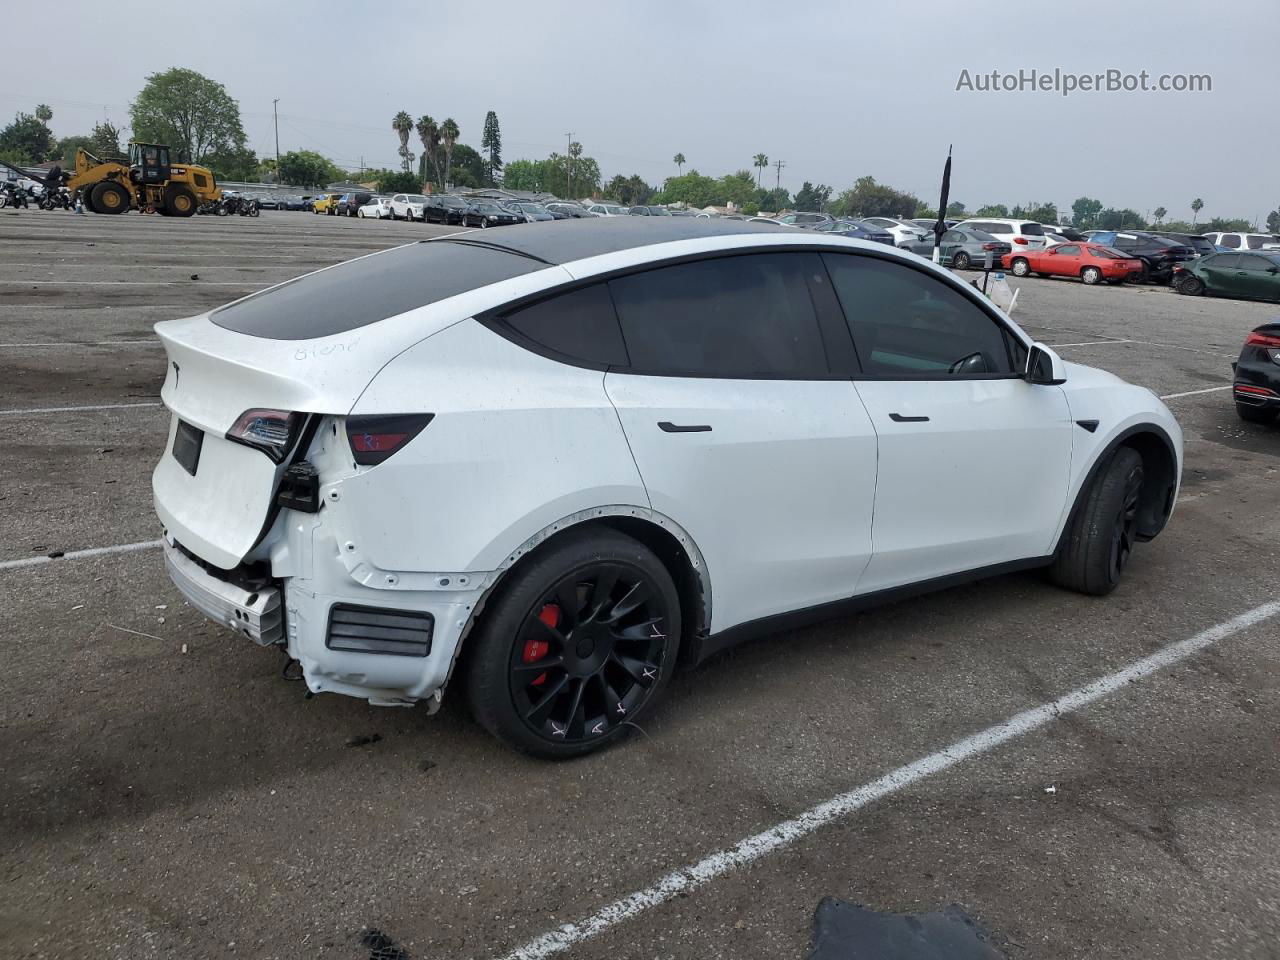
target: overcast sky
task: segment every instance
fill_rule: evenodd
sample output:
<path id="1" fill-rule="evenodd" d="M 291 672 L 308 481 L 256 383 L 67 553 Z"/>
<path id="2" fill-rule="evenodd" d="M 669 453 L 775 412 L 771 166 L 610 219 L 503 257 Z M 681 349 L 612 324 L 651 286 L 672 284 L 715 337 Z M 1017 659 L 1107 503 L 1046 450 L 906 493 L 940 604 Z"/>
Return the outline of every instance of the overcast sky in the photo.
<path id="1" fill-rule="evenodd" d="M 58 42 L 9 42 L 0 61 L 0 118 L 47 102 L 57 136 L 84 133 L 102 116 L 127 125 L 127 107 L 149 73 L 184 65 L 216 79 L 239 101 L 250 144 L 261 155 L 273 154 L 272 97 L 280 98 L 280 150 L 315 149 L 345 166 L 397 166 L 394 112 L 455 118 L 465 143 L 478 147 L 486 110 L 498 112 L 505 160 L 563 152 L 570 130 L 606 176 L 637 173 L 656 185 L 676 172 L 670 158 L 681 151 L 692 168 L 713 176 L 750 166 L 757 151 L 786 162 L 780 182 L 794 192 L 805 179 L 843 190 L 864 174 L 935 203 L 947 143 L 955 147 L 952 196 L 974 209 L 987 202 L 1053 201 L 1062 207 L 1083 194 L 1146 213 L 1159 205 L 1186 219 L 1194 196 L 1206 201 L 1200 220 L 1215 216 L 1262 217 L 1280 204 L 1276 159 L 1280 154 L 1274 55 L 1280 46 L 1280 6 L 1271 0 L 1152 4 L 1010 3 L 977 16 L 974 4 L 918 3 L 632 0 L 628 3 L 494 0 L 467 6 L 385 0 L 366 8 L 350 3 L 224 0 L 213 7 L 119 3 L 107 17 L 100 2 L 60 0 Z M 1030 70 L 1090 73 L 1211 74 L 1212 93 L 957 92 L 960 75 Z"/>

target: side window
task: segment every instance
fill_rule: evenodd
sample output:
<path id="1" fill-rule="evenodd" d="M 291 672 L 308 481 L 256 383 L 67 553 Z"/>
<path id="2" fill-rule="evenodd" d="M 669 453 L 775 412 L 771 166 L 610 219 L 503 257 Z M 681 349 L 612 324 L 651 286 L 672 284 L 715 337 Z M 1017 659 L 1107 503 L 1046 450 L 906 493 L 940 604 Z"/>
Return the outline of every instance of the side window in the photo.
<path id="1" fill-rule="evenodd" d="M 829 369 L 805 273 L 820 271 L 817 255 L 780 253 L 733 256 L 663 267 L 615 279 L 608 283 L 634 371 L 645 374 L 708 376 L 728 378 L 779 377 L 827 377 Z"/>
<path id="2" fill-rule="evenodd" d="M 500 333 L 514 332 L 520 338 L 571 361 L 583 362 L 595 366 L 625 366 L 629 360 L 606 284 L 600 283 L 555 296 L 504 314 L 496 324 Z"/>
<path id="3" fill-rule="evenodd" d="M 1006 332 L 994 319 L 964 295 L 922 271 L 874 257 L 833 254 L 823 254 L 834 287 L 849 324 L 865 376 L 889 379 L 942 379 L 959 375 L 1010 375 L 1013 371 Z"/>
<path id="4" fill-rule="evenodd" d="M 1070 244 L 1056 246 L 1057 255 L 1064 256 L 1078 256 L 1080 253 L 1080 248 L 1078 245 Z"/>
<path id="5" fill-rule="evenodd" d="M 945 233 L 942 238 L 944 242 L 964 242 L 967 240 L 967 236 L 963 232 L 956 230 L 950 230 Z"/>
<path id="6" fill-rule="evenodd" d="M 1240 260 L 1240 256 L 1236 254 L 1217 254 L 1207 261 L 1206 266 L 1209 266 L 1220 269 L 1233 269 L 1237 268 Z"/>
<path id="7" fill-rule="evenodd" d="M 1265 271 L 1274 265 L 1272 262 L 1264 257 L 1251 255 L 1240 255 L 1240 269 L 1261 272 Z"/>
<path id="8" fill-rule="evenodd" d="M 1224 233 L 1219 239 L 1219 244 L 1230 249 L 1238 249 L 1240 246 L 1240 236 L 1236 234 L 1228 234 Z"/>
<path id="9" fill-rule="evenodd" d="M 1122 250 L 1128 250 L 1135 249 L 1138 245 L 1137 241 L 1134 237 L 1116 236 L 1114 243 L 1115 247 Z"/>

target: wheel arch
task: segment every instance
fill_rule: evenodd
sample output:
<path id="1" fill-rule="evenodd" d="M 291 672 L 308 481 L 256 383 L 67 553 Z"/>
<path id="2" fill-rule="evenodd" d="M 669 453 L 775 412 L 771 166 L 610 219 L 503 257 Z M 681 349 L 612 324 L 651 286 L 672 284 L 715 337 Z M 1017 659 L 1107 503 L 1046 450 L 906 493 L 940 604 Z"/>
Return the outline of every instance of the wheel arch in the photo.
<path id="1" fill-rule="evenodd" d="M 1076 493 L 1072 506 L 1054 549 L 1055 553 L 1087 499 L 1089 491 L 1100 471 L 1110 462 L 1116 451 L 1122 447 L 1134 449 L 1142 458 L 1145 477 L 1138 518 L 1138 538 L 1143 541 L 1150 541 L 1163 529 L 1172 511 L 1178 487 L 1178 460 L 1174 441 L 1163 427 L 1151 422 L 1143 422 L 1124 429 L 1111 438 L 1093 459 Z"/>
<path id="2" fill-rule="evenodd" d="M 711 616 L 711 582 L 703 555 L 694 540 L 683 527 L 665 515 L 648 508 L 625 504 L 601 506 L 577 512 L 543 528 L 507 554 L 499 568 L 491 573 L 456 642 L 448 675 L 441 689 L 446 688 L 456 675 L 470 636 L 489 602 L 509 580 L 512 573 L 527 566 L 531 560 L 567 535 L 598 526 L 631 536 L 653 551 L 671 575 L 680 598 L 682 630 L 679 665 L 691 665 L 696 658 L 701 639 L 708 632 Z"/>

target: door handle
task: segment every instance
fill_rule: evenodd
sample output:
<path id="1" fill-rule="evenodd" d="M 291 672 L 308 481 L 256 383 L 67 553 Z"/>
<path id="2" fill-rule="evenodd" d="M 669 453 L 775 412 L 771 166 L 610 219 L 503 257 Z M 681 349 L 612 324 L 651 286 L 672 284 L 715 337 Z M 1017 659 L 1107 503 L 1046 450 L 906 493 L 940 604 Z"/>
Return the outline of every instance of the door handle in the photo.
<path id="1" fill-rule="evenodd" d="M 895 422 L 903 423 L 918 422 L 927 422 L 930 418 L 927 416 L 905 416 L 895 412 L 889 414 L 890 419 Z"/>
<path id="2" fill-rule="evenodd" d="M 677 433 L 708 432 L 712 430 L 712 426 L 704 424 L 680 425 L 667 421 L 662 421 L 657 424 L 662 431 L 669 433 Z"/>

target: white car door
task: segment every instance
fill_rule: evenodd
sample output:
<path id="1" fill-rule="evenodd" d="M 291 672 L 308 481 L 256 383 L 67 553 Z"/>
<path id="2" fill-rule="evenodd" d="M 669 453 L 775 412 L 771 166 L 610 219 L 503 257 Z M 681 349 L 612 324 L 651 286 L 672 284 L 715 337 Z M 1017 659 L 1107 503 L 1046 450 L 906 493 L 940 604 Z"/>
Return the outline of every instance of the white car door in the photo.
<path id="1" fill-rule="evenodd" d="M 766 616 L 852 596 L 870 555 L 872 510 L 876 477 L 874 430 L 847 376 L 832 375 L 827 357 L 853 354 L 818 256 L 811 253 L 772 253 L 722 257 L 657 268 L 611 280 L 609 286 L 629 353 L 629 368 L 608 370 L 604 386 L 619 415 L 653 508 L 684 526 L 702 551 L 711 580 L 712 631 Z"/>
<path id="2" fill-rule="evenodd" d="M 391 211 L 391 215 L 393 219 L 402 218 L 406 216 L 408 206 L 406 196 L 402 194 L 392 196 L 390 207 Z"/>
<path id="3" fill-rule="evenodd" d="M 1066 504 L 1074 429 L 1064 391 L 1059 386 L 1033 385 L 1018 375 L 1026 360 L 1023 342 L 974 299 L 924 269 L 875 257 L 824 253 L 832 282 L 847 317 L 862 368 L 855 385 L 878 435 L 878 473 L 872 557 L 858 592 L 871 592 L 971 570 L 1047 556 Z"/>

